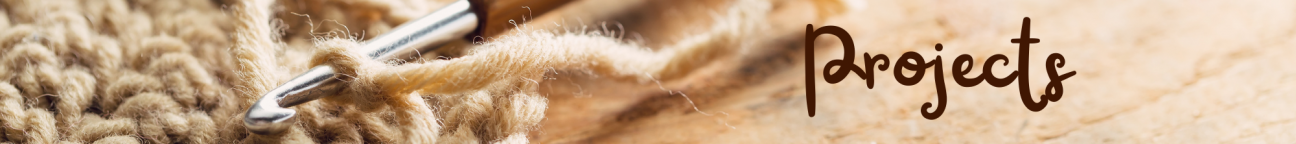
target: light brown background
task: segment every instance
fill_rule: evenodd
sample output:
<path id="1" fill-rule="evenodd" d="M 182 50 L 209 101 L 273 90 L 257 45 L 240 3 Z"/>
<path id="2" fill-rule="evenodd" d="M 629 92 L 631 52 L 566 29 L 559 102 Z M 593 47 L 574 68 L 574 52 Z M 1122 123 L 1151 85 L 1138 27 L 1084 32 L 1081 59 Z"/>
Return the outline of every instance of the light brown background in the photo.
<path id="1" fill-rule="evenodd" d="M 769 35 L 751 39 L 762 46 L 754 55 L 719 68 L 712 74 L 700 74 L 687 82 L 664 84 L 666 89 L 682 91 L 689 99 L 648 84 L 610 84 L 570 82 L 583 85 L 579 90 L 550 90 L 550 110 L 541 130 L 534 133 L 533 142 L 714 143 L 908 143 L 912 142 L 1045 143 L 1289 143 L 1295 140 L 1292 106 L 1296 101 L 1296 62 L 1293 40 L 1296 3 L 1289 1 L 1125 1 L 1121 0 L 1061 1 L 993 0 L 977 1 L 935 0 L 850 0 L 835 5 L 843 14 L 831 15 L 834 9 L 814 6 L 818 1 L 773 1 Z M 814 49 L 819 111 L 814 118 L 806 116 L 801 38 L 805 24 L 841 26 L 853 35 L 857 53 L 886 54 L 894 59 L 904 52 L 917 51 L 929 59 L 938 55 L 945 59 L 949 102 L 946 113 L 937 120 L 925 120 L 918 111 L 923 102 L 935 102 L 935 89 L 930 75 L 915 87 L 897 84 L 889 71 L 879 71 L 875 88 L 867 89 L 863 81 L 852 75 L 838 85 L 823 82 L 821 73 L 824 62 L 841 57 L 840 42 L 830 36 L 821 36 Z M 1045 83 L 1044 60 L 1049 53 L 1065 54 L 1067 64 L 1058 71 L 1075 71 L 1079 74 L 1065 81 L 1066 96 L 1037 113 L 1023 107 L 1015 84 L 1000 89 L 986 84 L 966 88 L 953 83 L 948 71 L 955 55 L 971 54 L 979 64 L 992 54 L 1007 54 L 1016 64 L 1017 46 L 1008 40 L 1018 36 L 1022 17 L 1032 17 L 1032 36 L 1043 41 L 1031 47 L 1031 92 L 1042 95 Z M 615 15 L 630 31 L 644 34 L 648 45 L 673 41 L 663 34 L 689 26 L 690 15 L 669 15 L 718 2 L 669 0 L 661 1 L 630 1 L 627 14 Z M 997 74 L 1012 71 L 1015 67 L 996 67 Z M 931 46 L 941 42 L 946 50 L 937 53 Z M 548 85 L 572 85 L 559 80 Z M 687 101 L 697 102 L 695 111 Z"/>

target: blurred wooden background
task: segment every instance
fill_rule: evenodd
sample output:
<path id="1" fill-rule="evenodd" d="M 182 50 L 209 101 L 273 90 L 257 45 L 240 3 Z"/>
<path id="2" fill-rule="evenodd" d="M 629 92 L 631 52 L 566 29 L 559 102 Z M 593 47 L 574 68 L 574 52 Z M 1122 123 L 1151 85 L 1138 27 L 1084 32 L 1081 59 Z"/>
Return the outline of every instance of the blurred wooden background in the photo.
<path id="1" fill-rule="evenodd" d="M 769 1 L 738 1 L 770 3 L 769 32 L 749 38 L 755 44 L 749 55 L 719 64 L 682 82 L 655 84 L 618 84 L 578 78 L 547 82 L 551 108 L 541 130 L 533 132 L 533 142 L 550 143 L 582 142 L 653 143 L 927 143 L 944 142 L 1005 143 L 1219 143 L 1289 143 L 1296 139 L 1295 113 L 1287 112 L 1296 101 L 1296 62 L 1293 37 L 1296 4 L 1291 1 L 1121 1 L 1117 0 L 1069 1 L 988 0 L 984 1 L 928 0 L 853 0 L 839 1 L 777 0 Z M 1032 17 L 1032 36 L 1043 41 L 1032 46 L 1031 92 L 1042 95 L 1046 82 L 1043 61 L 1050 52 L 1066 55 L 1066 65 L 1060 71 L 1077 71 L 1078 75 L 1065 81 L 1066 96 L 1037 113 L 1025 109 L 1014 86 L 999 88 L 986 85 L 964 88 L 948 82 L 949 102 L 945 115 L 935 120 L 922 119 L 919 110 L 922 103 L 935 101 L 935 89 L 930 76 L 914 87 L 895 83 L 890 72 L 876 75 L 876 87 L 869 89 L 853 75 L 837 85 L 823 82 L 821 74 L 823 63 L 841 56 L 840 42 L 829 36 L 819 38 L 814 49 L 818 99 L 818 114 L 813 118 L 806 116 L 803 55 L 804 24 L 841 26 L 854 36 L 857 56 L 865 52 L 895 56 L 914 50 L 929 58 L 940 54 L 948 66 L 958 54 L 971 54 L 979 64 L 992 54 L 1004 54 L 1016 59 L 1016 45 L 1008 42 L 1019 34 L 1022 17 Z M 626 31 L 641 35 L 645 45 L 671 44 L 690 29 L 705 28 L 708 17 L 699 13 L 724 9 L 731 1 L 647 0 L 579 2 L 558 14 L 542 16 L 535 23 L 564 20 L 605 21 L 624 24 Z M 930 47 L 941 42 L 946 50 L 937 53 Z M 997 73 L 1006 73 L 1016 68 L 996 68 Z"/>

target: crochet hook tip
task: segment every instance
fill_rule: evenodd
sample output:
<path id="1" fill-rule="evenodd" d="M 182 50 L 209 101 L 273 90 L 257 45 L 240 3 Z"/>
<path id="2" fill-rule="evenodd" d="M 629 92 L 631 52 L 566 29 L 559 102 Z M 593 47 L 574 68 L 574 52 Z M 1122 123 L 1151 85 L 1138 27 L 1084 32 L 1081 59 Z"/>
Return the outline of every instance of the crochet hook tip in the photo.
<path id="1" fill-rule="evenodd" d="M 340 88 L 341 82 L 337 79 L 337 75 L 332 71 L 332 67 L 324 65 L 315 67 L 303 74 L 286 82 L 280 86 L 269 91 L 247 110 L 244 120 L 245 127 L 251 132 L 264 135 L 271 134 L 276 134 L 284 131 L 291 125 L 296 112 L 295 110 L 286 108 L 293 106 L 315 100 L 328 95 L 336 94 Z"/>
<path id="2" fill-rule="evenodd" d="M 453 40 L 457 40 L 475 30 L 478 26 L 479 17 L 472 10 L 469 1 L 462 0 L 450 4 L 421 18 L 405 23 L 387 33 L 366 42 L 361 49 L 364 53 L 376 60 L 404 59 L 425 51 L 431 51 Z M 289 129 L 294 122 L 295 110 L 286 108 L 339 93 L 344 85 L 330 65 L 319 65 L 273 89 L 269 91 L 247 110 L 244 120 L 245 127 L 250 131 L 257 134 L 266 135 L 281 133 Z"/>
<path id="3" fill-rule="evenodd" d="M 296 114 L 296 110 L 276 107 L 252 107 L 258 110 L 249 110 L 249 111 L 244 119 L 244 124 L 248 131 L 258 134 L 264 135 L 281 133 L 289 128 L 292 118 Z"/>

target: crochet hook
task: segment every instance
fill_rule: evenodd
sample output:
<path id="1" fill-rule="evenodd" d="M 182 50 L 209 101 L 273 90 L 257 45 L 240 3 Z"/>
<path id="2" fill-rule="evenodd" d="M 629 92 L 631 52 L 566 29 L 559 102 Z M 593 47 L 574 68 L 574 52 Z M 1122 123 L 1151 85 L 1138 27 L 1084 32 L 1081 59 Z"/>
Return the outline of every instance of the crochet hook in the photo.
<path id="1" fill-rule="evenodd" d="M 387 33 L 374 38 L 363 44 L 360 51 L 377 60 L 385 60 L 407 58 L 423 52 L 432 51 L 454 40 L 466 37 L 473 38 L 502 32 L 506 23 L 500 23 L 516 16 L 547 12 L 571 0 L 553 0 L 545 2 L 529 1 L 509 1 L 489 2 L 493 5 L 486 5 L 484 0 L 459 0 L 420 18 L 405 23 Z M 343 81 L 339 79 L 340 75 L 336 75 L 331 66 L 319 65 L 273 89 L 265 94 L 247 110 L 244 120 L 245 128 L 253 133 L 265 135 L 281 133 L 289 128 L 294 122 L 293 118 L 296 114 L 295 110 L 286 108 L 338 93 L 343 86 Z M 487 12 L 492 7 L 514 7 L 521 8 L 527 6 L 523 11 L 511 10 Z"/>

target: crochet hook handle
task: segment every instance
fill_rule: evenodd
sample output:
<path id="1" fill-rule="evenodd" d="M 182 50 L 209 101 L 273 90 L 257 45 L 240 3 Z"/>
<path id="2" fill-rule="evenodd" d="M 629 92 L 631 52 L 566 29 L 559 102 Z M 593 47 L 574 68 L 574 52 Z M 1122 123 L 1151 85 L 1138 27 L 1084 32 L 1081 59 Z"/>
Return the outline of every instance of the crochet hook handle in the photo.
<path id="1" fill-rule="evenodd" d="M 374 38 L 363 44 L 361 51 L 376 60 L 385 60 L 409 57 L 424 52 L 433 50 L 445 44 L 478 30 L 480 18 L 473 8 L 475 7 L 466 0 L 459 0 L 421 18 L 405 23 L 385 34 Z M 245 115 L 244 124 L 250 132 L 264 135 L 281 133 L 290 127 L 297 111 L 286 108 L 334 94 L 340 90 L 343 82 L 338 77 L 330 66 L 320 65 L 313 68 L 263 95 L 255 104 L 250 107 Z"/>

